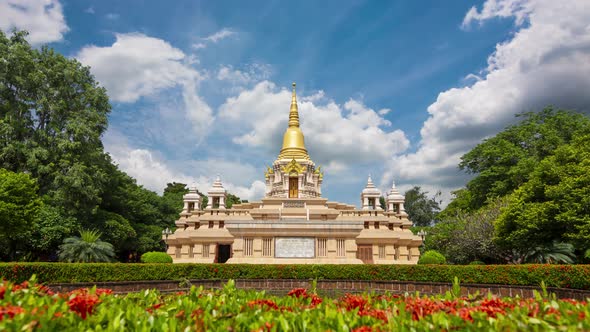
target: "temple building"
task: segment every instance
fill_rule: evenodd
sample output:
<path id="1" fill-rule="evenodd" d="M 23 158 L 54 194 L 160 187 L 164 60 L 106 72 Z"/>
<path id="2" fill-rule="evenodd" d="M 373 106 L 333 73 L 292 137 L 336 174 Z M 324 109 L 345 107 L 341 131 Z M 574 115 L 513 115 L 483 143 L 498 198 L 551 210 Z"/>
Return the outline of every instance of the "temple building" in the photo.
<path id="1" fill-rule="evenodd" d="M 352 205 L 330 201 L 322 196 L 321 189 L 323 173 L 311 159 L 305 146 L 304 137 L 299 124 L 299 115 L 294 83 L 288 125 L 284 135 L 282 147 L 277 158 L 265 172 L 266 194 L 260 201 L 236 204 L 226 209 L 226 193 L 219 175 L 207 193 L 207 206 L 201 210 L 201 198 L 194 186 L 184 197 L 184 207 L 176 224 L 177 230 L 167 238 L 168 252 L 176 263 L 235 263 L 282 264 L 416 264 L 419 257 L 419 247 L 423 241 L 409 230 L 412 225 L 404 209 L 404 196 L 399 193 L 394 183 L 385 197 L 385 211 L 379 201 L 382 194 L 369 175 L 366 186 L 360 193 L 361 204 L 359 209 Z"/>

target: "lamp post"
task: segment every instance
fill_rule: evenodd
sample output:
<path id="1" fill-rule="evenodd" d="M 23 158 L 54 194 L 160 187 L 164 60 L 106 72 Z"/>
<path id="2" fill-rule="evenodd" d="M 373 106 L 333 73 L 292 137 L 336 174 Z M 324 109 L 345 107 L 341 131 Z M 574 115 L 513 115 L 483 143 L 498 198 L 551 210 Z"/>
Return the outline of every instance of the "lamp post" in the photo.
<path id="1" fill-rule="evenodd" d="M 168 245 L 167 240 L 168 242 L 168 236 L 173 233 L 168 227 L 162 231 L 162 235 L 165 237 L 166 253 L 168 250 Z"/>
<path id="2" fill-rule="evenodd" d="M 426 233 L 423 229 L 421 230 L 416 234 L 421 237 L 421 238 L 423 242 L 427 234 L 427 231 Z"/>
<path id="3" fill-rule="evenodd" d="M 427 234 L 427 232 L 426 232 L 422 229 L 416 234 L 421 237 L 422 241 L 422 243 L 420 247 L 421 247 L 423 251 L 423 249 L 425 245 L 424 246 L 424 241 Z"/>

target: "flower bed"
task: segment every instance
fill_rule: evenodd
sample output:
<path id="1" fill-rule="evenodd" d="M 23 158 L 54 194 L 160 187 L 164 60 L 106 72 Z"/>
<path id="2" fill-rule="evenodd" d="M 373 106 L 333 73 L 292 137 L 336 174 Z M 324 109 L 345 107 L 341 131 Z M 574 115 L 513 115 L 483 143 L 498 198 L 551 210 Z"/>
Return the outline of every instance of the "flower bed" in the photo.
<path id="1" fill-rule="evenodd" d="M 338 299 L 321 298 L 311 289 L 294 289 L 286 296 L 270 296 L 262 292 L 237 290 L 231 280 L 222 290 L 210 291 L 192 287 L 190 292 L 164 296 L 156 291 L 147 291 L 125 295 L 114 295 L 109 289 L 81 289 L 66 293 L 54 294 L 48 287 L 37 285 L 32 281 L 19 284 L 4 282 L 0 285 L 0 330 L 16 331 L 31 330 L 64 331 L 101 330 L 210 331 L 363 331 L 424 330 L 495 330 L 508 331 L 529 329 L 536 330 L 562 329 L 567 330 L 590 330 L 590 307 L 586 301 L 556 300 L 550 296 L 538 294 L 535 299 L 505 298 L 483 296 L 459 297 L 458 285 L 444 296 L 428 297 L 415 295 L 346 295 Z"/>
<path id="2" fill-rule="evenodd" d="M 127 264 L 117 263 L 113 264 L 63 263 L 0 263 L 0 278 L 20 282 L 27 280 L 33 275 L 39 276 L 41 282 L 49 283 L 96 282 L 119 281 L 167 280 L 198 279 L 202 280 L 237 279 L 300 279 L 347 280 L 384 280 L 442 282 L 451 282 L 457 276 L 462 283 L 479 284 L 527 285 L 538 286 L 543 282 L 549 287 L 584 289 L 590 289 L 590 265 L 470 265 L 466 266 L 448 265 L 265 265 L 243 264 Z"/>

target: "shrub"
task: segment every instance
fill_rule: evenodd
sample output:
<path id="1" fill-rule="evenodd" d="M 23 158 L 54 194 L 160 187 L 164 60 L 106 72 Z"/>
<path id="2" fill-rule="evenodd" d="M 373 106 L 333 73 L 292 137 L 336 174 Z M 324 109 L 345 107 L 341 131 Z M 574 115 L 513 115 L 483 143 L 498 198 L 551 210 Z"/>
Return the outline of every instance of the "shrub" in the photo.
<path id="1" fill-rule="evenodd" d="M 481 261 L 477 260 L 470 262 L 469 265 L 485 265 L 485 263 Z"/>
<path id="2" fill-rule="evenodd" d="M 430 282 L 452 282 L 456 276 L 461 283 L 521 285 L 539 286 L 542 281 L 549 287 L 590 289 L 590 265 L 423 265 L 268 265 L 246 264 L 140 264 L 118 263 L 0 263 L 0 278 L 18 282 L 27 280 L 36 274 L 42 283 L 99 282 L 122 281 L 165 280 L 216 280 L 239 279 L 307 279 L 348 280 L 388 280 Z"/>
<path id="3" fill-rule="evenodd" d="M 147 252 L 142 255 L 140 259 L 142 263 L 172 263 L 173 261 L 171 256 L 164 252 Z"/>
<path id="4" fill-rule="evenodd" d="M 418 264 L 446 264 L 446 258 L 442 254 L 437 251 L 433 250 L 429 250 L 422 254 L 418 262 Z"/>

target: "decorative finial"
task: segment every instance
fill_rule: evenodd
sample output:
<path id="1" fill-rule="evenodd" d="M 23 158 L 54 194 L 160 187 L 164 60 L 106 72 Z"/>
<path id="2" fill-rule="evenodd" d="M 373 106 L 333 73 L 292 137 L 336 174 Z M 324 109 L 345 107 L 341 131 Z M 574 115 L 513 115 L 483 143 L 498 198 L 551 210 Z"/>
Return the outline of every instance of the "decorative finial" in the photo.
<path id="1" fill-rule="evenodd" d="M 292 98 L 289 117 L 289 127 L 299 127 L 299 118 L 297 102 L 296 95 L 296 89 L 295 91 L 296 84 L 294 81 L 292 84 L 293 89 L 292 92 Z"/>
<path id="2" fill-rule="evenodd" d="M 396 180 L 392 180 L 392 189 L 395 189 L 396 188 L 395 181 Z"/>

